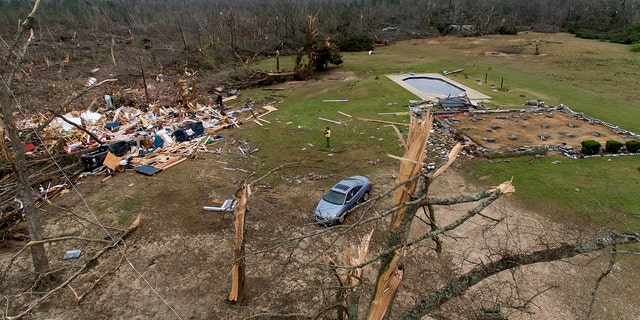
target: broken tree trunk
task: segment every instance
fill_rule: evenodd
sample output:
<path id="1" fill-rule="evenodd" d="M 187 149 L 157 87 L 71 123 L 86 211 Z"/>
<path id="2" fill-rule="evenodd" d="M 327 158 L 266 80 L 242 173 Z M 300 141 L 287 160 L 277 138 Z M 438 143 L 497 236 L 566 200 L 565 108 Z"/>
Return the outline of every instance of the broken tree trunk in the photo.
<path id="1" fill-rule="evenodd" d="M 232 269 L 232 282 L 231 291 L 228 297 L 228 302 L 235 303 L 242 302 L 244 298 L 245 275 L 244 252 L 244 229 L 247 198 L 250 194 L 250 185 L 245 185 L 242 190 L 240 198 L 234 209 L 235 219 L 234 225 L 235 229 L 234 248 L 234 261 Z"/>
<path id="2" fill-rule="evenodd" d="M 358 248 L 358 258 L 351 258 L 350 250 L 346 249 L 345 264 L 348 269 L 340 271 L 334 260 L 325 252 L 322 257 L 331 267 L 332 272 L 337 278 L 340 283 L 341 287 L 337 294 L 338 303 L 337 310 L 337 319 L 341 320 L 346 319 L 357 319 L 358 315 L 358 311 L 361 289 L 361 280 L 363 272 L 361 266 L 354 269 L 349 267 L 361 265 L 365 263 L 373 231 L 372 229 L 371 232 L 363 237 Z"/>
<path id="3" fill-rule="evenodd" d="M 386 245 L 389 248 L 400 247 L 406 240 L 414 214 L 418 207 L 414 205 L 410 208 L 401 204 L 410 201 L 417 187 L 417 179 L 411 179 L 421 172 L 424 159 L 426 155 L 425 151 L 433 121 L 433 115 L 428 113 L 421 120 L 412 116 L 408 136 L 404 144 L 405 151 L 400 163 L 398 182 L 407 181 L 403 186 L 397 189 L 392 206 L 400 208 L 393 212 Z M 398 261 L 403 253 L 401 249 L 383 254 L 380 267 L 378 273 L 374 295 L 369 307 L 368 319 L 383 319 L 390 310 L 397 287 L 402 279 L 403 274 L 402 267 L 398 265 Z"/>
<path id="4" fill-rule="evenodd" d="M 148 89 L 146 81 L 146 78 L 142 61 L 142 59 L 143 58 L 139 57 L 139 61 L 141 72 L 141 76 L 143 81 L 145 96 L 145 100 L 148 105 L 149 103 L 149 98 Z"/>
<path id="5" fill-rule="evenodd" d="M 394 252 L 394 257 L 386 270 L 379 275 L 378 282 L 376 288 L 376 297 L 372 300 L 367 319 L 372 320 L 381 320 L 385 318 L 390 309 L 396 293 L 404 275 L 404 271 L 399 261 L 403 254 L 403 249 L 399 249 Z"/>

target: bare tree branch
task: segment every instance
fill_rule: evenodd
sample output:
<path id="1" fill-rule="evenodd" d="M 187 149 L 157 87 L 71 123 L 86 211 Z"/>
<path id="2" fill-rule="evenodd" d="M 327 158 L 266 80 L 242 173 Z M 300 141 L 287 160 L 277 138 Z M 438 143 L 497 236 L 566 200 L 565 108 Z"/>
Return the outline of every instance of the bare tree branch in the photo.
<path id="1" fill-rule="evenodd" d="M 604 278 L 611 273 L 614 264 L 615 264 L 617 256 L 617 250 L 615 245 L 614 245 L 611 252 L 610 259 L 607 269 L 603 271 L 596 281 L 596 284 L 591 294 L 591 300 L 589 306 L 589 310 L 586 317 L 587 320 L 592 318 L 593 313 L 593 309 L 595 302 L 597 293 Z"/>
<path id="2" fill-rule="evenodd" d="M 117 240 L 113 241 L 110 245 L 106 246 L 95 254 L 85 262 L 85 264 L 63 282 L 40 297 L 25 310 L 15 316 L 7 316 L 6 320 L 20 319 L 26 315 L 43 301 L 72 282 L 72 281 L 86 270 L 91 267 L 91 261 L 95 261 L 101 257 L 106 252 L 111 249 L 116 248 L 119 244 L 121 242 L 134 231 L 139 227 L 141 217 L 139 215 L 129 227 Z"/>
<path id="3" fill-rule="evenodd" d="M 17 45 L 24 32 L 32 29 L 34 21 L 34 16 L 40 3 L 40 0 L 36 0 L 33 6 L 31 11 L 26 18 L 20 25 L 20 29 L 16 33 L 14 40 L 7 48 L 4 56 L 1 63 L 4 65 L 8 63 L 10 57 L 13 50 Z"/>
<path id="4" fill-rule="evenodd" d="M 113 82 L 118 80 L 116 79 L 106 79 L 97 83 L 86 87 L 72 96 L 62 103 L 54 110 L 52 112 L 56 115 L 60 114 L 64 109 L 77 99 L 81 97 L 87 92 L 108 82 Z M 33 136 L 35 134 L 40 131 L 46 127 L 52 122 L 55 117 L 50 117 L 37 127 L 37 128 L 26 135 L 25 141 L 29 141 Z"/>
<path id="5" fill-rule="evenodd" d="M 485 279 L 502 271 L 535 263 L 555 261 L 564 259 L 596 251 L 611 246 L 637 243 L 640 242 L 640 233 L 632 233 L 618 234 L 613 232 L 587 241 L 574 244 L 563 245 L 558 247 L 523 253 L 522 254 L 505 256 L 499 260 L 490 263 L 479 265 L 467 273 L 459 277 L 444 287 L 428 295 L 406 311 L 397 319 L 403 320 L 418 319 L 454 298 L 462 295 L 470 288 Z"/>
<path id="6" fill-rule="evenodd" d="M 78 129 L 88 134 L 92 139 L 98 143 L 101 143 L 100 138 L 96 135 L 82 126 L 71 121 L 62 115 L 58 114 L 56 116 L 60 118 L 64 121 L 74 126 Z"/>

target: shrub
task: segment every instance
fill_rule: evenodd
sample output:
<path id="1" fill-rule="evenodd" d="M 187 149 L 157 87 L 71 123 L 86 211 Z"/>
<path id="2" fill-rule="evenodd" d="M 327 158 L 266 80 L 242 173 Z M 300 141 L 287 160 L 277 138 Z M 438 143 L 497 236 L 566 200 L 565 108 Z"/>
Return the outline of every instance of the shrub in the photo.
<path id="1" fill-rule="evenodd" d="M 597 141 L 593 140 L 585 140 L 581 142 L 582 148 L 582 153 L 585 155 L 594 155 L 598 154 L 601 148 L 601 144 Z"/>
<path id="2" fill-rule="evenodd" d="M 368 37 L 364 36 L 354 36 L 348 37 L 343 39 L 337 43 L 338 46 L 341 52 L 357 52 L 373 50 L 373 46 L 374 40 Z"/>
<path id="3" fill-rule="evenodd" d="M 640 41 L 640 25 L 633 25 L 624 28 L 620 28 L 614 29 L 609 31 L 608 38 L 610 42 L 625 44 L 629 44 L 636 43 Z"/>
<path id="4" fill-rule="evenodd" d="M 636 140 L 631 140 L 626 142 L 626 148 L 628 152 L 633 153 L 638 153 L 640 150 L 640 141 Z"/>
<path id="5" fill-rule="evenodd" d="M 608 140 L 606 143 L 605 147 L 605 151 L 611 153 L 618 153 L 622 147 L 623 145 L 623 143 L 615 140 Z"/>
<path id="6" fill-rule="evenodd" d="M 496 28 L 495 32 L 502 35 L 515 35 L 518 33 L 518 29 L 514 26 L 510 26 L 502 25 L 500 27 Z"/>
<path id="7" fill-rule="evenodd" d="M 640 42 L 640 25 L 633 25 L 622 28 L 605 29 L 594 26 L 586 26 L 577 24 L 569 27 L 569 31 L 577 36 L 577 37 L 587 39 L 596 39 L 615 43 L 628 44 L 636 43 Z"/>
<path id="8" fill-rule="evenodd" d="M 575 28 L 577 29 L 573 29 L 572 33 L 574 33 L 578 38 L 587 39 L 601 39 L 602 35 L 596 31 L 594 30 L 583 28 Z"/>
<path id="9" fill-rule="evenodd" d="M 635 44 L 630 44 L 629 47 L 630 52 L 640 52 L 640 43 L 633 43 Z"/>

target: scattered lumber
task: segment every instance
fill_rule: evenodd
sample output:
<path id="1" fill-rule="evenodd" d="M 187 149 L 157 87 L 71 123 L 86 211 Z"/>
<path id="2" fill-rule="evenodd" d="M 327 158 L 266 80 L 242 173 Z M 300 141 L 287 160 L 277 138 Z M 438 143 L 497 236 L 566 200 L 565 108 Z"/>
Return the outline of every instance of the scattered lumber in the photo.
<path id="1" fill-rule="evenodd" d="M 164 170 L 183 162 L 187 156 L 193 156 L 200 152 L 206 152 L 206 135 L 217 135 L 219 131 L 232 127 L 240 127 L 242 123 L 237 116 L 249 110 L 243 107 L 223 115 L 215 109 L 213 103 L 199 104 L 193 76 L 189 80 L 192 85 L 186 86 L 187 80 L 163 81 L 162 75 L 158 75 L 153 86 L 158 90 L 123 88 L 111 90 L 111 94 L 92 97 L 90 109 L 74 110 L 65 109 L 66 115 L 59 110 L 39 110 L 24 116 L 25 120 L 16 122 L 17 129 L 30 139 L 25 140 L 28 172 L 34 172 L 30 177 L 34 189 L 39 191 L 35 196 L 38 205 L 55 197 L 68 188 L 68 177 L 73 181 L 81 177 L 80 173 L 96 174 L 107 168 L 114 172 L 124 172 L 126 168 L 147 166 Z M 0 179 L 0 214 L 15 214 L 13 199 L 17 196 L 16 178 L 11 165 L 6 161 L 0 161 L 0 171 L 5 172 Z M 105 157 L 94 157 L 96 166 L 89 168 L 89 164 L 81 161 L 83 156 L 101 153 L 100 148 L 122 140 L 132 147 L 130 151 L 136 154 L 116 155 L 112 149 Z M 259 124 L 270 123 L 261 117 L 277 110 L 272 105 L 276 99 L 267 98 L 262 101 L 252 101 L 251 105 L 264 111 L 264 115 L 255 117 Z M 201 123 L 202 132 L 189 132 L 190 140 L 182 142 L 176 141 L 174 134 L 178 129 L 191 130 L 188 124 Z M 224 100 L 226 109 L 232 109 L 238 95 L 230 93 Z M 0 151 L 7 152 L 8 148 L 0 143 Z M 39 129 L 38 137 L 27 134 Z M 222 83 L 226 87 L 241 87 L 232 84 Z M 157 136 L 162 140 L 160 145 L 155 145 Z M 263 78 L 257 73 L 254 79 L 258 81 Z M 185 98 L 185 104 L 179 104 L 180 98 Z M 2 158 L 7 159 L 6 153 Z"/>
<path id="2" fill-rule="evenodd" d="M 379 113 L 376 114 L 380 115 L 408 115 L 411 113 L 407 111 L 403 111 L 405 112 L 391 112 Z"/>
<path id="3" fill-rule="evenodd" d="M 343 124 L 339 121 L 333 120 L 320 117 L 319 118 L 319 119 L 325 121 L 337 124 Z"/>
<path id="4" fill-rule="evenodd" d="M 237 96 L 236 95 L 232 95 L 222 99 L 223 102 L 226 102 L 231 101 L 237 99 Z"/>
<path id="5" fill-rule="evenodd" d="M 165 170 L 171 167 L 183 162 L 187 160 L 187 158 L 186 157 L 178 156 L 173 156 L 175 157 L 171 157 L 170 159 L 163 163 L 156 164 L 156 167 L 158 167 L 162 169 L 163 170 Z"/>
<path id="6" fill-rule="evenodd" d="M 271 105 L 266 105 L 262 107 L 264 109 L 268 111 L 260 116 L 260 117 L 264 117 L 266 115 L 270 113 L 279 110 Z"/>
<path id="7" fill-rule="evenodd" d="M 249 109 L 250 114 L 252 115 L 245 120 L 248 120 L 255 118 L 253 121 L 262 126 L 262 122 L 266 123 L 270 123 L 270 122 L 262 118 L 263 117 L 271 113 L 272 112 L 279 110 L 271 105 L 266 105 L 261 107 L 266 110 L 266 112 L 262 114 L 258 115 L 257 114 L 252 111 L 254 110 Z"/>
<path id="8" fill-rule="evenodd" d="M 458 69 L 450 71 L 446 70 L 442 71 L 442 74 L 446 76 L 446 75 L 458 73 L 464 71 L 464 69 Z"/>
<path id="9" fill-rule="evenodd" d="M 328 100 L 323 100 L 323 102 L 347 102 L 350 100 L 346 99 L 326 99 Z"/>
<path id="10" fill-rule="evenodd" d="M 388 121 L 374 119 L 360 118 L 358 118 L 358 119 L 358 120 L 371 122 L 375 122 L 388 124 L 399 125 L 409 126 L 411 124 L 405 123 L 394 122 Z"/>

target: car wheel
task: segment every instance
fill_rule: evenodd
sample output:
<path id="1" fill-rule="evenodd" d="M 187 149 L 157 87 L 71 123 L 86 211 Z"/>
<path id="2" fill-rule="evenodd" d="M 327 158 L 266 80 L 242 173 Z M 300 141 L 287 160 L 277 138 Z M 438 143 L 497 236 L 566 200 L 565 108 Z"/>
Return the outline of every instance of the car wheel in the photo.
<path id="1" fill-rule="evenodd" d="M 344 220 L 344 217 L 341 217 L 326 223 L 325 226 L 330 227 L 331 227 L 342 224 Z"/>
<path id="2" fill-rule="evenodd" d="M 370 196 L 370 192 L 367 191 L 362 197 L 359 202 L 359 203 L 363 203 L 369 200 Z"/>

